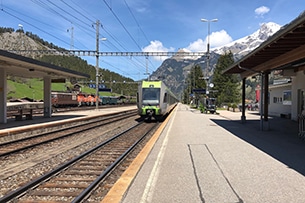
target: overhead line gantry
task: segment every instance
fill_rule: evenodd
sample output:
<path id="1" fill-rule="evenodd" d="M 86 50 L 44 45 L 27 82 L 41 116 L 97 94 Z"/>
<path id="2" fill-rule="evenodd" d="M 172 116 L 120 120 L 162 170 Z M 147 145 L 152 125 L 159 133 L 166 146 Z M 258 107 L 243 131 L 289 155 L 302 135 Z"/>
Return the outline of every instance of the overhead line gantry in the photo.
<path id="1" fill-rule="evenodd" d="M 177 56 L 181 57 L 188 56 L 195 56 L 199 57 L 204 56 L 208 53 L 204 52 L 155 52 L 99 52 L 91 50 L 64 50 L 60 51 L 56 50 L 9 50 L 9 52 L 12 52 L 18 54 L 32 53 L 48 55 L 62 55 L 83 56 L 132 56 Z"/>

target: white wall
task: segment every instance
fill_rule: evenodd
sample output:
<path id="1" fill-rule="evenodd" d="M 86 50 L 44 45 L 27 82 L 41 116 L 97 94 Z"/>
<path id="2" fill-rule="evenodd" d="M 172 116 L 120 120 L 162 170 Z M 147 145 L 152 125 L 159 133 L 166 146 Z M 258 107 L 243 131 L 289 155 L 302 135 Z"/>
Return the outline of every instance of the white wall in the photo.
<path id="1" fill-rule="evenodd" d="M 291 114 L 292 105 L 285 105 L 283 101 L 283 92 L 286 91 L 290 91 L 291 89 L 291 83 L 288 84 L 275 86 L 270 86 L 269 89 L 269 100 L 270 98 L 269 107 L 269 115 L 274 116 L 281 116 L 281 114 L 282 114 L 286 115 Z"/>

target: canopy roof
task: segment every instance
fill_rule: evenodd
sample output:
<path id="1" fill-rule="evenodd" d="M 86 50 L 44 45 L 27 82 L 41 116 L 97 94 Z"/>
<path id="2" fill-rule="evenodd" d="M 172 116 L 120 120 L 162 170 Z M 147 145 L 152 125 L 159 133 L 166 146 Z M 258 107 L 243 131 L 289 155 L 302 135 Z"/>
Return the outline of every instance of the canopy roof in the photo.
<path id="1" fill-rule="evenodd" d="M 87 74 L 81 73 L 72 70 L 47 63 L 30 58 L 15 54 L 2 50 L 0 50 L 0 68 L 4 68 L 8 75 L 29 78 L 42 78 L 48 76 L 54 79 L 61 79 L 70 77 L 71 78 L 87 78 L 90 76 Z"/>

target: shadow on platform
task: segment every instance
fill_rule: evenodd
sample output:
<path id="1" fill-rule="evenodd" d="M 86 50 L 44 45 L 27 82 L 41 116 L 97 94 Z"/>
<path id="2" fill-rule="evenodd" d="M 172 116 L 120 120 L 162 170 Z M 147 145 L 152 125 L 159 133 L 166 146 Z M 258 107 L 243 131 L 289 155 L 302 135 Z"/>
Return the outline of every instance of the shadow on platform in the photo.
<path id="1" fill-rule="evenodd" d="M 305 154 L 305 142 L 298 137 L 298 123 L 294 121 L 287 119 L 275 117 L 269 118 L 269 125 L 270 127 L 268 131 L 260 131 L 260 120 L 248 120 L 243 125 L 240 120 L 230 120 L 210 119 L 215 123 L 233 134 L 243 140 L 252 145 L 276 159 L 291 168 L 303 175 L 305 175 L 305 166 L 304 162 Z"/>

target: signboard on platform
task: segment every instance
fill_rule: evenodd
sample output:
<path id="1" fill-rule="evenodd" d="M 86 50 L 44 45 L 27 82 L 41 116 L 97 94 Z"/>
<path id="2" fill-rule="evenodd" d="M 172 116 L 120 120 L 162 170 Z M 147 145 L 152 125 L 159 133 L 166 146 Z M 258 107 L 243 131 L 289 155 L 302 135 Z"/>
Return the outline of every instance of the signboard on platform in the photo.
<path id="1" fill-rule="evenodd" d="M 196 88 L 198 89 L 193 89 L 194 94 L 195 93 L 202 94 L 206 94 L 206 89 L 202 88 Z"/>
<path id="2" fill-rule="evenodd" d="M 99 91 L 102 92 L 112 92 L 112 89 L 108 88 L 99 88 Z"/>

